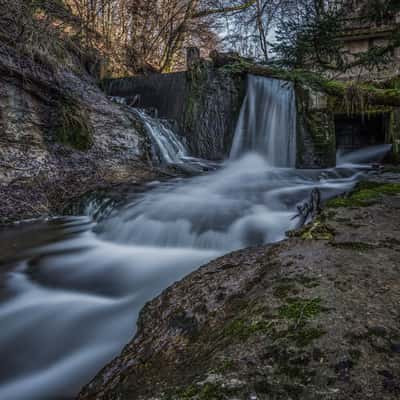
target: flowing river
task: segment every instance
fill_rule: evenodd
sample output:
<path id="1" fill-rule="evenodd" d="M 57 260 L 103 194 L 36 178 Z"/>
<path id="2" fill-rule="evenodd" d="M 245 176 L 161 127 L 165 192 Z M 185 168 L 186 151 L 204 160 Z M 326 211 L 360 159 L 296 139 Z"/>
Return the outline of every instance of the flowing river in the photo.
<path id="1" fill-rule="evenodd" d="M 293 168 L 295 149 L 295 111 L 293 105 L 293 88 L 279 81 L 250 77 L 247 95 L 239 121 L 230 159 L 214 171 L 184 179 L 176 179 L 163 183 L 154 182 L 141 194 L 135 194 L 122 205 L 108 208 L 108 213 L 99 219 L 99 208 L 96 202 L 88 202 L 83 215 L 31 222 L 0 231 L 0 351 L 2 362 L 0 368 L 0 400 L 50 400 L 74 398 L 83 384 L 87 383 L 101 367 L 117 355 L 134 334 L 137 316 L 142 306 L 171 284 L 207 262 L 228 252 L 249 246 L 279 241 L 285 238 L 285 232 L 296 227 L 296 206 L 308 200 L 311 191 L 317 187 L 325 199 L 350 189 L 365 171 L 365 166 L 352 164 L 371 160 L 383 154 L 388 148 L 376 148 L 341 157 L 338 168 L 327 170 L 297 170 Z M 197 163 L 187 155 L 184 147 L 169 128 L 157 129 L 158 122 L 142 114 L 152 133 L 158 159 L 205 166 L 204 160 Z M 262 110 L 259 104 L 267 104 Z"/>

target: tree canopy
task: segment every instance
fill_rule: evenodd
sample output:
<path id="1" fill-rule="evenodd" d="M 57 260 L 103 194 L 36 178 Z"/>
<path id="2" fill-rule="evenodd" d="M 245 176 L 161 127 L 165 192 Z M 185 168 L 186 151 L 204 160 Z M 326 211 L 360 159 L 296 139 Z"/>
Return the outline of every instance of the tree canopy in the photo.
<path id="1" fill-rule="evenodd" d="M 400 2 L 396 0 L 368 0 L 356 2 L 352 0 L 127 0 L 0 0 L 0 40 L 7 45 L 17 47 L 22 51 L 46 57 L 53 57 L 62 52 L 60 46 L 67 46 L 85 57 L 95 56 L 107 61 L 109 73 L 116 75 L 144 72 L 150 70 L 165 72 L 182 69 L 185 61 L 184 51 L 186 47 L 198 46 L 204 56 L 214 49 L 225 49 L 234 50 L 247 57 L 252 57 L 261 62 L 278 62 L 285 67 L 304 67 L 323 70 L 344 71 L 357 65 L 363 65 L 367 68 L 385 64 L 400 44 L 400 33 L 395 29 L 389 42 L 382 46 L 371 46 L 368 51 L 350 58 L 344 49 L 341 33 L 346 29 L 348 10 L 357 3 L 359 17 L 366 26 L 378 26 L 400 11 Z"/>

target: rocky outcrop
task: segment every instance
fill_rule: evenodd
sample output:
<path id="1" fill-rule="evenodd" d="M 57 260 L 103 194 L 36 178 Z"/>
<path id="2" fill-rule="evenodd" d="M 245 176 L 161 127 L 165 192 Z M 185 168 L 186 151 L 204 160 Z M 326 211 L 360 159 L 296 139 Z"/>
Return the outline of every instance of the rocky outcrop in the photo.
<path id="1" fill-rule="evenodd" d="M 369 182 L 361 184 L 353 195 L 334 200 L 328 205 L 321 217 L 303 230 L 292 234 L 290 239 L 278 244 L 239 251 L 212 262 L 171 287 L 145 306 L 140 315 L 137 334 L 118 357 L 101 371 L 95 379 L 83 389 L 78 400 L 166 399 L 171 400 L 245 399 L 274 400 L 280 399 L 395 400 L 400 396 L 400 300 L 399 239 L 400 178 L 398 174 L 387 174 L 391 182 Z"/>
<path id="2" fill-rule="evenodd" d="M 110 182 L 114 183 L 139 180 L 151 175 L 148 170 L 148 157 L 149 143 L 145 135 L 141 133 L 141 125 L 129 111 L 109 101 L 97 87 L 93 79 L 83 71 L 60 67 L 54 71 L 48 66 L 39 64 L 31 59 L 14 53 L 12 49 L 1 46 L 0 52 L 0 223 L 18 219 L 47 215 L 59 211 L 66 200 L 85 191 Z"/>

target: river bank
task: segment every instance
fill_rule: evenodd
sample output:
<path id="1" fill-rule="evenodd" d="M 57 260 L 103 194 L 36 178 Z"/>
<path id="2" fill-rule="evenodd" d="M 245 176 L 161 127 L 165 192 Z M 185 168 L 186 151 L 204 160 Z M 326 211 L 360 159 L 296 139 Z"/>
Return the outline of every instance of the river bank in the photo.
<path id="1" fill-rule="evenodd" d="M 157 298 L 146 304 L 140 315 L 137 334 L 118 357 L 101 371 L 97 377 L 83 389 L 79 399 L 250 399 L 397 399 L 400 393 L 400 289 L 399 285 L 400 177 L 399 173 L 387 172 L 359 185 L 351 196 L 330 201 L 317 221 L 281 243 L 238 251 L 213 261 L 167 289 Z"/>
<path id="2" fill-rule="evenodd" d="M 30 57 L 22 55 L 13 48 L 3 45 L 0 50 L 0 150 L 0 225 L 24 219 L 59 215 L 70 200 L 88 192 L 122 183 L 135 184 L 153 179 L 158 173 L 153 171 L 150 159 L 151 145 L 140 121 L 129 109 L 114 103 L 98 88 L 95 80 L 76 59 L 72 65 L 58 64 L 54 66 L 39 63 Z"/>

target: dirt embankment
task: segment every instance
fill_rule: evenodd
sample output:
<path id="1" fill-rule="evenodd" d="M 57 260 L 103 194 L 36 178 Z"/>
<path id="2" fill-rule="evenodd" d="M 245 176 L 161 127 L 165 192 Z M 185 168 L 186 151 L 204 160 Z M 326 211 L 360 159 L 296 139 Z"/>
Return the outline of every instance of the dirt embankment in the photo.
<path id="1" fill-rule="evenodd" d="M 390 182 L 362 183 L 351 196 L 330 202 L 319 219 L 287 240 L 278 244 L 238 251 L 210 263 L 169 288 L 145 306 L 140 315 L 137 335 L 118 357 L 101 371 L 95 379 L 82 390 L 79 400 L 190 399 L 205 400 L 218 399 L 314 399 L 333 400 L 398 399 L 400 395 L 400 186 L 400 175 L 389 174 Z"/>

